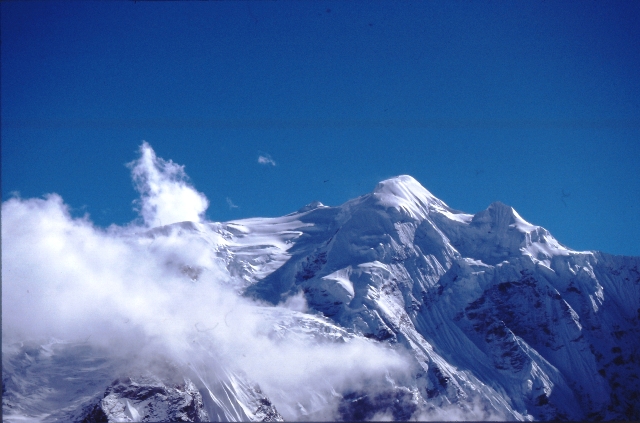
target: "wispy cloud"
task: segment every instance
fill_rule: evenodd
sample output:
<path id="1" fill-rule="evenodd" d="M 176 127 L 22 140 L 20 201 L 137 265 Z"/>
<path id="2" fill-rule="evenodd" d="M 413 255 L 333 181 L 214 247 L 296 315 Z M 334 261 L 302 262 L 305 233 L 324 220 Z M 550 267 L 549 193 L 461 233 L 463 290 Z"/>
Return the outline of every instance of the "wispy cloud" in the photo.
<path id="1" fill-rule="evenodd" d="M 237 207 L 240 207 L 235 204 L 233 202 L 229 197 L 226 197 L 226 201 L 230 209 L 239 208 Z"/>
<path id="2" fill-rule="evenodd" d="M 265 165 L 269 165 L 276 166 L 276 163 L 269 154 L 260 154 L 258 158 L 258 163 Z"/>

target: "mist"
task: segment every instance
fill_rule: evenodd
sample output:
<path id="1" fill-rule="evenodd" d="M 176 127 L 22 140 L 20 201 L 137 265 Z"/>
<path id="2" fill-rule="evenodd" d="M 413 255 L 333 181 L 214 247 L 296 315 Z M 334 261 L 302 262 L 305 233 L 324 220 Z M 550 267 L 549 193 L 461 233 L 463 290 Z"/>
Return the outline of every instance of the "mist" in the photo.
<path id="1" fill-rule="evenodd" d="M 332 419 L 336 391 L 377 389 L 376 381 L 401 380 L 411 373 L 413 363 L 406 353 L 368 340 L 355 339 L 342 343 L 319 342 L 311 337 L 295 336 L 282 339 L 273 336 L 273 327 L 279 316 L 307 311 L 303 296 L 296 296 L 280 306 L 268 306 L 238 295 L 237 283 L 216 255 L 216 246 L 224 241 L 203 217 L 209 201 L 189 183 L 183 167 L 157 157 L 147 142 L 140 146 L 140 158 L 129 164 L 134 184 L 141 197 L 134 204 L 141 218 L 124 226 L 113 225 L 105 229 L 94 226 L 89 215 L 74 219 L 60 195 L 50 194 L 42 198 L 12 198 L 2 204 L 2 347 L 25 341 L 40 343 L 63 342 L 85 343 L 128 365 L 119 371 L 167 372 L 170 366 L 197 368 L 200 374 L 214 373 L 221 368 L 242 373 L 262 388 L 286 419 L 300 419 L 300 404 L 313 408 L 312 393 L 320 398 L 326 411 L 315 418 Z M 177 225 L 158 227 L 184 221 Z"/>

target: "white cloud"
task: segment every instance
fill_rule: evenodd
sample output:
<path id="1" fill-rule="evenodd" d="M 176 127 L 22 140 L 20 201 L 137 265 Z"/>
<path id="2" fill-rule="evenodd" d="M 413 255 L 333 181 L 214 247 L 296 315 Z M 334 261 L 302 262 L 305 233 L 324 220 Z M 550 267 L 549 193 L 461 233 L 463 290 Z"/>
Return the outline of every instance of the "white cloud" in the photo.
<path id="1" fill-rule="evenodd" d="M 269 154 L 260 154 L 258 158 L 258 163 L 265 165 L 269 165 L 276 166 L 276 162 L 273 160 Z"/>
<path id="2" fill-rule="evenodd" d="M 154 151 L 147 142 L 143 142 L 140 148 L 141 157 L 137 160 L 128 164 L 132 171 L 132 176 L 136 189 L 141 195 L 140 199 L 136 201 L 137 208 L 147 227 L 160 226 L 182 221 L 191 221 L 198 222 L 202 220 L 209 203 L 207 199 L 203 194 L 198 192 L 187 182 L 188 178 L 184 171 L 184 167 L 157 157 Z"/>
<path id="3" fill-rule="evenodd" d="M 419 409 L 409 420 L 412 421 L 420 421 L 424 422 L 431 421 L 504 421 L 508 420 L 506 416 L 502 414 L 489 404 L 477 398 L 470 398 L 465 401 L 461 401 L 456 404 L 442 404 L 436 407 L 432 407 L 428 410 Z"/>
<path id="4" fill-rule="evenodd" d="M 282 305 L 282 307 L 295 311 L 301 312 L 305 313 L 308 309 L 307 301 L 302 290 L 295 295 L 290 296 L 286 300 Z"/>
<path id="5" fill-rule="evenodd" d="M 394 417 L 391 411 L 387 411 L 383 412 L 380 412 L 375 414 L 371 417 L 370 421 L 394 421 Z"/>
<path id="6" fill-rule="evenodd" d="M 229 197 L 226 197 L 226 201 L 228 205 L 229 209 L 232 209 L 237 208 L 240 207 L 233 203 L 233 202 Z"/>
<path id="7" fill-rule="evenodd" d="M 157 158 L 148 143 L 141 146 L 142 157 L 132 164 L 132 173 L 141 195 L 138 205 L 146 226 L 111 227 L 106 230 L 95 227 L 88 217 L 74 218 L 60 196 L 52 193 L 43 199 L 12 198 L 2 204 L 2 346 L 18 341 L 46 342 L 51 337 L 67 341 L 86 341 L 96 348 L 106 349 L 114 357 L 122 357 L 139 372 L 164 359 L 180 364 L 200 362 L 202 372 L 215 375 L 215 365 L 242 371 L 259 384 L 286 419 L 301 419 L 299 404 L 324 411 L 314 419 L 330 419 L 337 404 L 331 389 L 368 389 L 371 379 L 384 381 L 387 374 L 403 377 L 410 365 L 402 355 L 370 341 L 354 339 L 347 343 L 318 343 L 313 336 L 292 336 L 284 342 L 273 337 L 274 317 L 265 317 L 264 307 L 236 294 L 234 280 L 214 251 L 225 240 L 206 224 L 182 224 L 148 230 L 150 226 L 172 221 L 199 220 L 209 202 L 186 182 L 183 167 Z M 268 311 L 288 313 L 305 310 L 304 299 L 296 297 L 281 307 L 270 307 Z"/>

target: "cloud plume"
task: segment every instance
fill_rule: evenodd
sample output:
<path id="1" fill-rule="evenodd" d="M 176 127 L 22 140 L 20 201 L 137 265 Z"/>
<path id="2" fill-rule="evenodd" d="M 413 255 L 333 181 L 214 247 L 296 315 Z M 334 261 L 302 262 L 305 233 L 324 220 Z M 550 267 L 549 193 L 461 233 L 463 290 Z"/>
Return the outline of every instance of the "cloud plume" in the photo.
<path id="1" fill-rule="evenodd" d="M 140 158 L 128 164 L 131 169 L 132 176 L 136 190 L 140 193 L 140 199 L 136 201 L 137 208 L 147 227 L 151 227 L 183 221 L 201 221 L 209 204 L 207 198 L 196 190 L 188 183 L 188 179 L 183 166 L 175 164 L 171 160 L 167 161 L 157 157 L 154 151 L 146 141 L 140 147 Z"/>

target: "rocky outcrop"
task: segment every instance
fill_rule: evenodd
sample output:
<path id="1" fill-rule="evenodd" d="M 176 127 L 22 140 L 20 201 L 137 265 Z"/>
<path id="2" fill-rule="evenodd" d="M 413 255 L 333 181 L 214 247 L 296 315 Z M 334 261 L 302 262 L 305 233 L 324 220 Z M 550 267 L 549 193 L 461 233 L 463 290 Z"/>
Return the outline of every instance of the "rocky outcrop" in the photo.
<path id="1" fill-rule="evenodd" d="M 156 377 L 147 375 L 133 378 L 129 377 L 115 380 L 106 390 L 103 398 L 96 404 L 86 409 L 86 413 L 81 421 L 85 423 L 118 422 L 175 422 L 179 421 L 188 422 L 204 422 L 209 421 L 209 416 L 204 408 L 201 394 L 195 386 L 189 379 L 185 378 L 183 383 L 167 386 Z"/>

